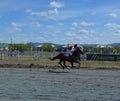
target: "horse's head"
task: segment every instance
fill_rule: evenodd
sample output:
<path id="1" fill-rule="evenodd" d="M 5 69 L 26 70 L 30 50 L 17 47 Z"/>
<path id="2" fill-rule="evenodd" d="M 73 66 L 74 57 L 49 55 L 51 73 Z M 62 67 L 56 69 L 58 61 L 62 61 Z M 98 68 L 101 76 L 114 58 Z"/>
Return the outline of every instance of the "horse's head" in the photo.
<path id="1" fill-rule="evenodd" d="M 79 54 L 84 54 L 84 52 L 78 47 L 77 46 L 76 52 Z"/>
<path id="2" fill-rule="evenodd" d="M 78 54 L 84 54 L 84 53 L 78 46 L 74 52 L 73 51 L 73 56 L 78 56 Z"/>

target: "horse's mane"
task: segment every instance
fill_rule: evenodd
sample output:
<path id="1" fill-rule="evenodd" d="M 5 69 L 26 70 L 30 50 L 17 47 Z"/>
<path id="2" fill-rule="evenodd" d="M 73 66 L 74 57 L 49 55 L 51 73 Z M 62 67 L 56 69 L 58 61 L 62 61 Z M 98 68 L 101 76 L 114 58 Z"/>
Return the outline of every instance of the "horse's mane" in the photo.
<path id="1" fill-rule="evenodd" d="M 77 57 L 79 53 L 80 54 L 84 54 L 83 53 L 79 47 L 78 46 L 74 52 L 73 51 L 73 56 Z"/>

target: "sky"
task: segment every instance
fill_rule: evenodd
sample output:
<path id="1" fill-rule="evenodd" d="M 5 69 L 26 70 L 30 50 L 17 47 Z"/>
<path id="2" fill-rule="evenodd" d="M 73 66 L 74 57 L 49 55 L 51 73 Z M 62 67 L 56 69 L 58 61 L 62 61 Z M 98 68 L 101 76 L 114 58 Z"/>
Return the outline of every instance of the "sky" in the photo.
<path id="1" fill-rule="evenodd" d="M 17 43 L 39 42 L 42 43 L 47 42 L 61 44 L 102 44 L 119 43 L 120 41 L 120 8 L 119 3 L 120 5 L 120 0 L 0 0 L 0 43 L 12 43 L 10 42 Z"/>

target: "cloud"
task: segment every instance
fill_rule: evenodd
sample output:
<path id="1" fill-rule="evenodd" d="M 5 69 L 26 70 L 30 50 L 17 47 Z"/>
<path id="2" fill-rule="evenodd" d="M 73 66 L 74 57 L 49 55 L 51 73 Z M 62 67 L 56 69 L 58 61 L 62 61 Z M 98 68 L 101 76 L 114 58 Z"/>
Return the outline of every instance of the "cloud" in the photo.
<path id="1" fill-rule="evenodd" d="M 120 29 L 120 24 L 111 23 L 107 23 L 105 24 L 104 25 L 104 26 L 110 29 L 112 28 L 113 29 Z"/>
<path id="2" fill-rule="evenodd" d="M 44 37 L 41 36 L 40 38 L 40 36 L 35 38 L 38 40 L 44 40 Z"/>
<path id="3" fill-rule="evenodd" d="M 83 21 L 79 24 L 82 26 L 95 26 L 95 23 L 88 22 L 84 21 Z"/>
<path id="4" fill-rule="evenodd" d="M 29 13 L 33 12 L 32 11 L 32 9 L 28 9 L 24 12 Z"/>
<path id="5" fill-rule="evenodd" d="M 38 28 L 40 28 L 42 25 L 38 22 L 32 22 L 32 26 Z"/>
<path id="6" fill-rule="evenodd" d="M 58 8 L 60 8 L 64 7 L 64 4 L 60 2 L 53 1 L 49 3 L 49 4 L 52 9 L 48 9 L 47 11 L 39 11 L 41 12 L 37 11 L 38 12 L 31 10 L 33 9 L 27 9 L 25 12 L 33 16 L 40 17 L 45 17 L 49 19 L 54 19 L 52 20 L 57 19 L 54 17 L 58 17 L 55 15 L 58 15 L 59 11 L 58 13 Z"/>
<path id="7" fill-rule="evenodd" d="M 19 32 L 23 30 L 21 28 L 13 27 L 14 28 L 10 28 L 9 27 L 8 32 L 13 33 Z"/>
<path id="8" fill-rule="evenodd" d="M 64 6 L 64 4 L 60 2 L 53 1 L 49 3 L 50 7 L 57 8 L 65 7 Z"/>
<path id="9" fill-rule="evenodd" d="M 95 31 L 83 29 L 82 29 L 78 31 L 78 33 L 83 34 L 91 34 L 95 33 Z"/>
<path id="10" fill-rule="evenodd" d="M 91 26 L 95 26 L 95 23 L 91 22 L 82 21 L 81 23 L 73 22 L 72 25 L 73 27 L 77 27 L 81 26 L 86 27 Z"/>
<path id="11" fill-rule="evenodd" d="M 13 22 L 10 24 L 14 27 L 21 27 L 25 24 Z"/>
<path id="12" fill-rule="evenodd" d="M 58 10 L 59 9 L 55 8 L 54 9 L 46 11 L 40 12 L 35 12 L 31 10 L 33 9 L 27 9 L 26 12 L 27 13 L 33 16 L 39 17 L 43 17 L 52 18 L 50 17 L 58 14 Z"/>
<path id="13" fill-rule="evenodd" d="M 114 33 L 118 33 L 116 34 L 120 36 L 120 30 L 118 30 Z"/>
<path id="14" fill-rule="evenodd" d="M 58 14 L 58 12 L 56 8 L 55 9 L 42 12 L 32 12 L 31 10 L 30 15 L 41 16 L 49 17 L 51 15 Z"/>
<path id="15" fill-rule="evenodd" d="M 78 27 L 78 23 L 77 22 L 73 22 L 72 25 L 74 27 Z"/>
<path id="16" fill-rule="evenodd" d="M 117 18 L 119 16 L 115 13 L 110 13 L 109 16 L 113 18 Z"/>
<path id="17" fill-rule="evenodd" d="M 67 31 L 66 36 L 71 37 L 75 37 L 76 35 L 76 34 L 69 32 L 68 33 Z"/>
<path id="18" fill-rule="evenodd" d="M 56 8 L 52 10 L 48 10 L 47 14 L 48 12 L 48 15 L 53 15 L 51 14 L 55 15 L 53 14 L 58 14 L 58 12 L 57 8 Z"/>
<path id="19" fill-rule="evenodd" d="M 114 35 L 112 34 L 116 35 L 120 35 L 120 24 L 110 23 L 108 23 L 103 26 L 107 27 L 108 31 L 110 31 L 110 34 Z M 117 39 L 117 38 L 116 37 L 116 39 Z"/>
<path id="20" fill-rule="evenodd" d="M 12 33 L 21 32 L 22 30 L 21 26 L 22 27 L 26 24 L 21 23 L 13 22 L 11 24 L 11 28 L 8 28 L 8 32 Z"/>

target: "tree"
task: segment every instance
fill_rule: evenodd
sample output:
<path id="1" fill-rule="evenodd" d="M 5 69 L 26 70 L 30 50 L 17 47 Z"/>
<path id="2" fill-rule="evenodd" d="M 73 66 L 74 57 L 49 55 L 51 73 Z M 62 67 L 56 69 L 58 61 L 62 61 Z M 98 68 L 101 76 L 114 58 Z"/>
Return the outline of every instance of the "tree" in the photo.
<path id="1" fill-rule="evenodd" d="M 56 49 L 56 47 L 54 47 L 50 44 L 43 44 L 41 48 L 46 51 L 52 51 Z"/>
<path id="2" fill-rule="evenodd" d="M 18 51 L 30 50 L 31 49 L 31 45 L 29 44 L 9 44 L 8 46 L 10 50 L 20 50 Z"/>

